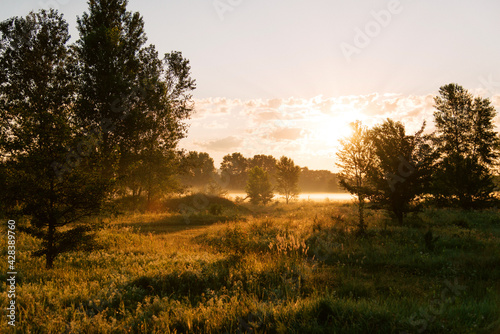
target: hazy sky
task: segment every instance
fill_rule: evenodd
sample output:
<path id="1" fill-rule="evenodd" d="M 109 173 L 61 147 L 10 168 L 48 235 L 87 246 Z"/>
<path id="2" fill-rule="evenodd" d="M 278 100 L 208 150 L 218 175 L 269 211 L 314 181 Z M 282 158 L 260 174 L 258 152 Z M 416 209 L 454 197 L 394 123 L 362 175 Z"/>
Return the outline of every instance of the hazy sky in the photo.
<path id="1" fill-rule="evenodd" d="M 475 94 L 490 98 L 500 112 L 500 2 L 496 0 L 469 1 L 459 0 L 403 0 L 399 1 L 295 0 L 129 0 L 129 11 L 139 11 L 143 16 L 149 43 L 155 44 L 160 53 L 179 50 L 191 61 L 193 76 L 196 80 L 196 112 L 193 116 L 188 137 L 180 145 L 188 150 L 207 151 L 219 163 L 223 155 L 237 151 L 247 156 L 258 154 L 288 155 L 299 164 L 318 169 L 334 169 L 336 148 L 340 137 L 348 134 L 347 123 L 358 118 L 370 125 L 389 117 L 406 122 L 410 131 L 415 131 L 424 119 L 432 129 L 433 97 L 442 85 L 452 82 L 460 84 Z M 76 16 L 87 10 L 86 0 L 0 0 L 0 20 L 52 6 L 64 13 L 73 37 L 77 39 Z"/>

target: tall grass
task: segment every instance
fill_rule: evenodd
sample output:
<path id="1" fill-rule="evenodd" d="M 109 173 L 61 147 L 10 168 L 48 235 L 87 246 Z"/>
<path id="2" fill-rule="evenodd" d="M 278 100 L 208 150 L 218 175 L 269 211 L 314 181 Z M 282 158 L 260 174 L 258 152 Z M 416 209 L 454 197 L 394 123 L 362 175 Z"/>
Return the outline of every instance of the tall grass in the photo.
<path id="1" fill-rule="evenodd" d="M 37 333 L 377 333 L 492 333 L 500 328 L 500 224 L 497 211 L 467 212 L 452 210 L 428 210 L 408 218 L 408 226 L 393 226 L 384 212 L 371 212 L 367 217 L 368 233 L 361 238 L 355 234 L 356 209 L 350 205 L 313 202 L 299 202 L 289 205 L 279 203 L 263 208 L 250 207 L 235 214 L 224 209 L 194 213 L 188 225 L 181 213 L 127 215 L 109 221 L 106 228 L 98 232 L 99 249 L 91 253 L 79 252 L 68 253 L 58 258 L 54 270 L 45 270 L 43 260 L 30 255 L 39 245 L 38 241 L 27 235 L 20 236 L 18 242 L 18 316 L 14 330 L 3 320 L 0 325 L 0 332 Z M 6 280 L 6 260 L 1 263 L 0 279 Z M 424 237 L 430 230 L 434 239 L 432 250 Z M 7 298 L 3 284 L 0 306 L 5 309 Z M 6 249 L 4 237 L 0 245 Z M 450 286 L 460 287 L 452 291 Z"/>

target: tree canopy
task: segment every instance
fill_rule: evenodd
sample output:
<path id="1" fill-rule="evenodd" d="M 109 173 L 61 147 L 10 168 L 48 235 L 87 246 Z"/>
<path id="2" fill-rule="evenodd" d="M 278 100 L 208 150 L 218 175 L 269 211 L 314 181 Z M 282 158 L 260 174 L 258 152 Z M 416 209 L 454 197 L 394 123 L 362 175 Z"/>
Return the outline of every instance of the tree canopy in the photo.
<path id="1" fill-rule="evenodd" d="M 429 192 L 429 186 L 435 159 L 435 156 L 432 151 L 429 137 L 423 135 L 425 122 L 418 132 L 413 135 L 407 135 L 404 124 L 388 119 L 384 122 L 370 129 L 368 135 L 373 151 L 374 160 L 369 169 L 369 182 L 372 188 L 368 197 L 371 203 L 380 205 L 392 211 L 401 225 L 405 214 L 418 208 L 421 202 L 419 196 Z"/>
<path id="2" fill-rule="evenodd" d="M 269 180 L 267 172 L 259 166 L 255 166 L 249 170 L 246 191 L 251 203 L 256 204 L 262 203 L 264 205 L 268 203 L 274 196 L 272 189 L 272 186 Z"/>
<path id="3" fill-rule="evenodd" d="M 67 24 L 55 10 L 47 11 L 43 10 L 37 13 L 31 13 L 24 18 L 14 18 L 0 23 L 1 38 L 0 63 L 2 78 L 0 89 L 0 121 L 2 125 L 0 144 L 2 171 L 7 175 L 3 180 L 1 199 L 11 216 L 29 219 L 30 225 L 21 226 L 25 230 L 42 239 L 42 246 L 37 255 L 45 255 L 47 268 L 51 268 L 57 255 L 77 247 L 84 241 L 89 240 L 90 227 L 86 225 L 73 225 L 92 215 L 101 211 L 113 179 L 103 179 L 102 168 L 97 150 L 87 139 L 74 121 L 75 67 L 67 42 L 69 38 Z M 67 155 L 70 147 L 74 148 L 80 155 Z M 72 227 L 63 231 L 59 228 L 72 223 Z M 65 167 L 64 177 L 60 174 L 63 163 Z"/>
<path id="4" fill-rule="evenodd" d="M 181 138 L 185 137 L 187 128 L 183 121 L 189 117 L 193 107 L 191 92 L 195 87 L 195 82 L 190 76 L 190 65 L 180 52 L 167 53 L 161 60 L 153 44 L 145 47 L 147 38 L 144 29 L 144 23 L 140 14 L 127 11 L 127 0 L 98 0 L 89 2 L 89 11 L 77 19 L 80 37 L 76 44 L 75 53 L 79 68 L 78 77 L 80 82 L 76 113 L 76 118 L 82 126 L 88 128 L 97 127 L 102 136 L 100 146 L 108 174 L 116 174 L 122 193 L 131 192 L 133 196 L 146 193 L 148 202 L 154 197 L 170 189 L 174 189 L 176 166 L 174 149 Z"/>
<path id="5" fill-rule="evenodd" d="M 372 143 L 369 138 L 367 127 L 362 125 L 361 121 L 357 121 L 351 124 L 353 131 L 351 137 L 341 140 L 342 149 L 337 154 L 337 165 L 340 169 L 340 173 L 338 174 L 340 185 L 352 194 L 357 197 L 359 218 L 358 223 L 358 232 L 363 233 L 366 227 L 364 220 L 364 209 L 366 199 L 371 192 L 369 181 L 369 171 L 374 162 Z"/>
<path id="6" fill-rule="evenodd" d="M 189 117 L 193 107 L 191 92 L 196 86 L 191 78 L 189 61 L 179 52 L 166 53 L 161 59 L 153 45 L 147 46 L 143 20 L 140 14 L 127 11 L 127 0 L 94 0 L 89 2 L 89 10 L 77 19 L 80 37 L 74 45 L 66 45 L 69 39 L 68 26 L 61 15 L 54 10 L 31 13 L 24 18 L 11 18 L 1 23 L 0 72 L 0 181 L 2 186 L 1 209 L 9 214 L 25 218 L 31 224 L 24 228 L 43 240 L 40 255 L 46 255 L 47 267 L 51 268 L 57 254 L 78 246 L 81 241 L 89 240 L 92 228 L 85 224 L 85 218 L 101 211 L 108 200 L 129 195 L 138 196 L 145 194 L 148 203 L 164 193 L 178 188 L 176 184 L 179 160 L 176 148 L 178 141 L 186 135 L 187 127 L 184 121 Z"/>
<path id="7" fill-rule="evenodd" d="M 491 200 L 491 196 L 495 186 L 492 176 L 492 171 L 499 156 L 499 147 L 500 141 L 494 128 L 493 119 L 496 113 L 489 100 L 478 97 L 474 97 L 462 87 L 456 84 L 448 84 L 440 88 L 439 95 L 435 97 L 435 109 L 434 117 L 436 128 L 435 146 L 439 154 L 438 166 L 434 180 L 434 194 L 437 199 L 450 205 L 458 205 L 463 208 L 471 208 L 483 206 Z"/>
<path id="8" fill-rule="evenodd" d="M 298 183 L 301 169 L 300 167 L 295 165 L 292 159 L 282 156 L 278 162 L 276 167 L 277 171 L 277 184 L 276 188 L 280 194 L 284 195 L 287 205 L 289 200 L 295 198 L 299 193 Z"/>
<path id="9" fill-rule="evenodd" d="M 407 135 L 403 122 L 396 122 L 390 119 L 369 129 L 357 122 L 353 123 L 353 134 L 350 138 L 341 140 L 342 149 L 337 154 L 337 165 L 341 170 L 339 176 L 341 186 L 357 197 L 359 210 L 359 229 L 363 231 L 364 225 L 363 220 L 364 200 L 369 199 L 371 206 L 390 210 L 401 225 L 406 214 L 419 208 L 425 200 L 440 206 L 458 206 L 465 209 L 470 209 L 491 206 L 495 200 L 493 192 L 496 188 L 494 178 L 499 156 L 500 140 L 494 128 L 493 119 L 496 113 L 489 100 L 473 96 L 462 87 L 456 84 L 448 84 L 440 88 L 439 96 L 435 97 L 435 111 L 434 116 L 436 131 L 431 134 L 424 134 L 425 124 L 413 135 Z"/>

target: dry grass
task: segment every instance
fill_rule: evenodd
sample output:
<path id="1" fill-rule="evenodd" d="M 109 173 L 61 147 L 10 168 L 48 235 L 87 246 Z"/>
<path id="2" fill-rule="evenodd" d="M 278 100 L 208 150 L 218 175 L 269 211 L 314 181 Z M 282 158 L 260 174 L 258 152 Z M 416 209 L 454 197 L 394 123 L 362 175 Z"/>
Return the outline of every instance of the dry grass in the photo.
<path id="1" fill-rule="evenodd" d="M 356 211 L 350 204 L 303 202 L 288 205 L 275 203 L 267 207 L 248 206 L 245 214 L 226 211 L 216 215 L 206 212 L 194 213 L 187 218 L 177 213 L 127 215 L 108 221 L 108 226 L 97 235 L 101 250 L 90 253 L 75 252 L 62 255 L 51 272 L 46 270 L 42 259 L 31 258 L 30 253 L 38 246 L 38 241 L 26 235 L 20 236 L 18 242 L 18 317 L 15 330 L 19 333 L 321 333 L 399 333 L 403 331 L 437 333 L 490 333 L 499 327 L 500 291 L 500 225 L 497 211 L 463 212 L 448 210 L 429 210 L 409 218 L 407 227 L 393 226 L 383 212 L 371 212 L 368 217 L 368 233 L 361 239 L 353 233 Z M 431 251 L 425 243 L 424 235 L 429 228 L 439 237 Z M 463 287 L 455 294 L 446 290 L 449 282 Z M 2 290 L 0 307 L 6 308 L 6 291 Z M 5 281 L 6 261 L 2 261 L 0 278 Z M 0 325 L 1 333 L 11 330 L 4 319 Z M 2 240 L 0 246 L 5 250 L 6 242 Z"/>

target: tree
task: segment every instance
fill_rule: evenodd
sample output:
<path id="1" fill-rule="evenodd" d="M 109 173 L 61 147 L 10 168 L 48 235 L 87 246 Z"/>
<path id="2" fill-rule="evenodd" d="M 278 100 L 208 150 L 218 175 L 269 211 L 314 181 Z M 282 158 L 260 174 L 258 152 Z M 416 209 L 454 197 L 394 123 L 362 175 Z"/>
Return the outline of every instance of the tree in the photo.
<path id="1" fill-rule="evenodd" d="M 81 36 L 75 46 L 75 53 L 78 60 L 79 72 L 79 95 L 77 101 L 77 118 L 82 127 L 91 128 L 97 127 L 101 133 L 102 137 L 100 148 L 108 158 L 104 162 L 110 174 L 114 156 L 120 153 L 120 149 L 132 143 L 126 141 L 131 135 L 140 136 L 134 131 L 130 132 L 131 127 L 144 121 L 144 117 L 135 106 L 137 101 L 144 102 L 140 95 L 138 74 L 141 69 L 141 50 L 146 40 L 143 20 L 138 13 L 131 13 L 126 10 L 127 0 L 93 0 L 88 2 L 89 12 L 77 18 L 78 29 Z"/>
<path id="2" fill-rule="evenodd" d="M 221 163 L 221 174 L 225 177 L 229 179 L 229 185 L 228 185 L 230 189 L 242 189 L 245 187 L 245 183 L 247 179 L 247 175 L 248 161 L 241 153 L 236 152 L 231 154 L 225 155 Z"/>
<path id="3" fill-rule="evenodd" d="M 269 181 L 267 172 L 261 168 L 256 166 L 249 170 L 248 175 L 248 179 L 246 188 L 246 192 L 249 198 L 251 203 L 257 204 L 261 203 L 265 205 L 274 197 L 271 184 Z"/>
<path id="4" fill-rule="evenodd" d="M 151 46 L 141 52 L 146 55 L 141 58 L 140 87 L 142 100 L 137 106 L 138 114 L 143 115 L 142 121 L 136 123 L 137 128 L 130 123 L 130 129 L 137 130 L 138 136 L 132 136 L 131 145 L 135 143 L 138 150 L 131 151 L 126 148 L 121 149 L 122 155 L 131 157 L 131 161 L 142 161 L 144 168 L 138 170 L 147 177 L 141 181 L 141 185 L 145 188 L 148 202 L 162 193 L 178 190 L 179 186 L 176 176 L 178 169 L 178 159 L 175 150 L 180 139 L 185 137 L 187 128 L 183 121 L 189 117 L 193 108 L 191 92 L 195 87 L 194 80 L 190 78 L 190 70 L 189 61 L 183 58 L 181 52 L 173 52 L 165 55 L 164 61 L 159 60 L 157 52 Z M 128 165 L 124 159 L 122 170 L 127 170 Z"/>
<path id="5" fill-rule="evenodd" d="M 208 153 L 202 152 L 191 151 L 181 157 L 181 167 L 180 171 L 182 174 L 182 179 L 185 184 L 187 184 L 198 187 L 203 187 L 208 185 L 215 177 L 216 171 L 214 165 L 214 161 Z"/>
<path id="6" fill-rule="evenodd" d="M 340 169 L 340 173 L 338 174 L 340 185 L 349 192 L 357 197 L 358 203 L 358 214 L 359 218 L 358 225 L 358 232 L 362 234 L 365 230 L 364 213 L 365 200 L 370 193 L 369 181 L 368 177 L 369 169 L 374 162 L 373 151 L 366 127 L 362 125 L 360 121 L 350 123 L 353 131 L 351 138 L 339 140 L 343 148 L 337 154 L 337 165 Z"/>
<path id="7" fill-rule="evenodd" d="M 491 194 L 495 188 L 492 176 L 492 170 L 499 155 L 499 138 L 494 128 L 493 119 L 496 114 L 489 100 L 478 97 L 474 98 L 471 94 L 462 87 L 456 84 L 448 84 L 440 88 L 439 95 L 435 97 L 435 111 L 434 116 L 436 128 L 436 146 L 440 154 L 438 167 L 434 180 L 434 195 L 439 199 L 444 200 L 449 204 L 457 204 L 463 208 L 473 208 L 487 203 L 491 198 Z"/>
<path id="8" fill-rule="evenodd" d="M 311 170 L 306 167 L 302 167 L 299 179 L 299 188 L 304 192 L 338 192 L 342 190 L 339 188 L 337 175 L 328 170 Z"/>
<path id="9" fill-rule="evenodd" d="M 260 167 L 267 172 L 271 183 L 274 184 L 276 178 L 276 174 L 277 168 L 276 170 L 277 160 L 271 155 L 254 155 L 252 159 L 248 159 L 248 169 L 252 168 L 253 167 L 258 166 Z"/>
<path id="10" fill-rule="evenodd" d="M 404 217 L 408 212 L 415 210 L 420 206 L 419 196 L 428 193 L 435 159 L 428 136 L 423 135 L 425 123 L 415 135 L 407 135 L 404 126 L 401 122 L 395 122 L 388 118 L 385 122 L 369 130 L 369 135 L 374 151 L 374 162 L 369 169 L 369 181 L 372 186 L 372 191 L 369 195 L 370 202 L 388 209 L 394 213 L 400 225 L 402 225 Z"/>
<path id="11" fill-rule="evenodd" d="M 1 40 L 0 57 L 1 78 L 0 93 L 0 155 L 2 190 L 0 199 L 8 216 L 26 219 L 30 224 L 19 227 L 43 240 L 42 245 L 35 255 L 45 255 L 47 268 L 52 268 L 57 254 L 90 244 L 95 226 L 84 224 L 85 218 L 100 212 L 104 205 L 112 180 L 102 178 L 99 152 L 74 122 L 75 68 L 67 44 L 69 37 L 67 24 L 57 12 L 43 10 L 37 13 L 31 13 L 24 18 L 12 18 L 0 23 Z"/>
<path id="12" fill-rule="evenodd" d="M 107 175 L 118 174 L 123 194 L 131 191 L 133 196 L 139 196 L 145 192 L 148 201 L 164 192 L 177 188 L 174 177 L 175 165 L 175 148 L 179 140 L 186 136 L 187 125 L 182 122 L 189 117 L 193 107 L 191 92 L 195 87 L 195 82 L 190 76 L 190 65 L 180 52 L 170 52 L 161 60 L 153 45 L 145 47 L 146 38 L 143 20 L 139 13 L 132 13 L 126 10 L 127 0 L 94 0 L 89 2 L 89 11 L 77 19 L 80 37 L 75 48 L 79 67 L 79 91 L 77 119 L 82 127 L 89 128 L 97 127 L 102 137 L 99 148 L 107 157 L 103 163 L 107 166 Z M 110 168 L 116 159 L 117 170 Z"/>
<path id="13" fill-rule="evenodd" d="M 276 166 L 277 172 L 277 189 L 279 193 L 285 196 L 286 202 L 288 205 L 289 199 L 295 198 L 299 193 L 298 184 L 300 172 L 301 171 L 300 167 L 295 165 L 292 159 L 282 156 Z"/>

